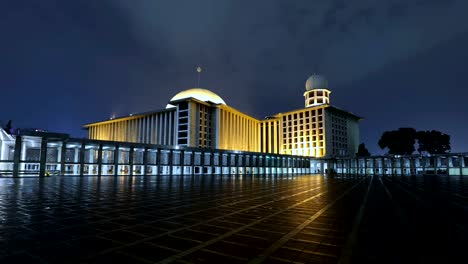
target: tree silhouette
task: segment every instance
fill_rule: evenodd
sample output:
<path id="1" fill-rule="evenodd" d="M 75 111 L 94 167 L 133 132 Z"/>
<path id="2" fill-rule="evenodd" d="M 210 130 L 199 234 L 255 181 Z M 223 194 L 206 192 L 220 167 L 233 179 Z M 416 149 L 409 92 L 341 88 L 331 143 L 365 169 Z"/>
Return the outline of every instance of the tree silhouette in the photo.
<path id="1" fill-rule="evenodd" d="M 9 120 L 7 124 L 4 128 L 4 129 L 7 134 L 11 134 L 12 126 L 12 120 Z"/>
<path id="2" fill-rule="evenodd" d="M 378 144 L 382 150 L 383 149 L 388 148 L 388 153 L 395 155 L 411 155 L 415 150 L 414 145 L 416 141 L 416 130 L 412 128 L 399 128 L 398 130 L 388 131 L 384 132 L 379 141 Z"/>
<path id="3" fill-rule="evenodd" d="M 362 144 L 359 144 L 358 148 L 358 152 L 356 153 L 356 157 L 367 157 L 371 156 L 370 152 L 367 149 L 364 143 L 360 143 Z"/>
<path id="4" fill-rule="evenodd" d="M 449 152 L 451 148 L 450 145 L 450 136 L 446 134 L 441 133 L 440 131 L 433 130 L 431 131 L 418 131 L 416 136 L 418 141 L 418 146 L 419 144 L 418 151 L 419 153 L 426 152 L 433 154 L 443 154 Z"/>

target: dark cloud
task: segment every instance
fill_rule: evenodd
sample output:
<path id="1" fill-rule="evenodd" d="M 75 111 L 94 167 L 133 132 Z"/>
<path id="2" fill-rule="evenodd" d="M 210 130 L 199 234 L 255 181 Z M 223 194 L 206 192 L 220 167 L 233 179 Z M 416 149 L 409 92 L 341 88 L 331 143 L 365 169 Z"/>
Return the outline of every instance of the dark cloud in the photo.
<path id="1" fill-rule="evenodd" d="M 0 77 L 3 95 L 11 99 L 4 103 L 0 119 L 16 119 L 18 125 L 36 126 L 80 134 L 79 127 L 84 123 L 128 113 L 163 108 L 170 97 L 179 91 L 196 85 L 195 65 L 203 65 L 201 85 L 221 95 L 228 104 L 259 117 L 301 107 L 305 79 L 316 70 L 328 76 L 333 103 L 369 118 L 363 124 L 363 140 L 369 140 L 368 145 L 375 146 L 376 135 L 391 126 L 406 125 L 423 126 L 417 114 L 427 117 L 426 113 L 435 102 L 444 106 L 437 110 L 451 112 L 451 100 L 440 101 L 437 73 L 457 78 L 457 87 L 467 86 L 467 80 L 456 77 L 467 73 L 453 68 L 466 69 L 466 60 L 447 61 L 447 57 L 466 56 L 465 48 L 458 44 L 468 30 L 466 14 L 468 2 L 461 0 L 408 1 L 404 0 L 378 1 L 359 0 L 312 1 L 308 0 L 282 1 L 263 0 L 255 1 L 184 0 L 162 1 L 143 0 L 139 1 L 115 0 L 91 1 L 3 1 L 0 5 L 0 26 L 2 58 L 0 62 Z M 419 99 L 402 102 L 380 101 L 381 94 L 392 96 L 405 91 Z M 460 137 L 464 128 L 460 126 L 452 130 Z M 395 116 L 392 122 L 388 122 L 388 108 Z M 468 115 L 467 107 L 460 106 L 459 111 Z M 427 74 L 420 74 L 419 68 L 426 68 Z M 404 72 L 394 72 L 395 68 L 405 68 Z M 442 68 L 431 67 L 427 65 L 446 65 Z M 462 90 L 457 97 L 468 96 Z M 449 128 L 450 124 L 446 124 L 439 129 Z M 395 73 L 403 77 L 395 79 Z M 407 115 L 409 110 L 416 115 Z"/>

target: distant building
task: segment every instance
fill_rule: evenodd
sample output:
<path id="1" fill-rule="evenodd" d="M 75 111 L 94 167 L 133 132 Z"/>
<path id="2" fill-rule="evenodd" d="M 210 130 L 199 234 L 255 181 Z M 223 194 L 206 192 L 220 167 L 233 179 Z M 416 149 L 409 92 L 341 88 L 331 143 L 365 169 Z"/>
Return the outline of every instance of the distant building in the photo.
<path id="1" fill-rule="evenodd" d="M 48 132 L 47 130 L 39 128 L 19 128 L 15 129 L 15 130 L 13 134 L 15 135 L 19 135 L 23 133 L 40 132 Z"/>
<path id="2" fill-rule="evenodd" d="M 306 81 L 305 100 L 305 108 L 290 111 L 273 115 L 261 120 L 244 113 L 227 105 L 221 97 L 211 91 L 199 88 L 189 89 L 176 94 L 169 102 L 165 109 L 157 111 L 142 113 L 103 121 L 85 125 L 90 139 L 133 142 L 166 145 L 174 145 L 194 147 L 295 155 L 318 157 L 331 156 L 354 156 L 357 151 L 359 140 L 359 128 L 358 123 L 361 118 L 351 113 L 330 105 L 330 93 L 327 81 L 323 76 L 313 75 Z"/>

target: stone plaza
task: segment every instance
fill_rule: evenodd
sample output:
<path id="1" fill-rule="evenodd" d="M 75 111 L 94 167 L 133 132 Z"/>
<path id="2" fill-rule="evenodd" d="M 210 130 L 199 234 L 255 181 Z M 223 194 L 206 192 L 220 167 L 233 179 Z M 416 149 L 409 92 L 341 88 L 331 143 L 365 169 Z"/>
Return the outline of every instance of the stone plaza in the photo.
<path id="1" fill-rule="evenodd" d="M 266 175 L 233 175 L 96 176 L 56 176 L 46 177 L 0 178 L 0 263 L 266 263 L 445 263 L 466 262 L 465 248 L 467 244 L 466 228 L 467 218 L 467 178 L 462 176 L 340 176 L 328 177 L 320 174 L 298 175 L 288 174 Z"/>

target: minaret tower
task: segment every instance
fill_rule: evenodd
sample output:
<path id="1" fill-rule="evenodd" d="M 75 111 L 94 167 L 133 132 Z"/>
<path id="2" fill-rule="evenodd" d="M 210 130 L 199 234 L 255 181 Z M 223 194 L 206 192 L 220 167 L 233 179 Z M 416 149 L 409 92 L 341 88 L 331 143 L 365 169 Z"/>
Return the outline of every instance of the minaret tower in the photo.
<path id="1" fill-rule="evenodd" d="M 310 107 L 327 104 L 326 105 L 330 104 L 330 96 L 331 92 L 328 88 L 328 82 L 323 76 L 314 74 L 308 78 L 306 82 L 306 90 L 304 94 L 305 100 L 305 107 Z"/>

